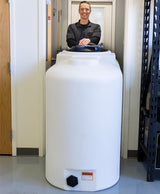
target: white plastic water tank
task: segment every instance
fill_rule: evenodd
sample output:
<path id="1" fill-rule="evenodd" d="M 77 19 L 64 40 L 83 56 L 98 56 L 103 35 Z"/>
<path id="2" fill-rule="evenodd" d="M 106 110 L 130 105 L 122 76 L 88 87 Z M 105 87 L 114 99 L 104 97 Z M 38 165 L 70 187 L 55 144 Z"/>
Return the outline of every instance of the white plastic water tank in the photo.
<path id="1" fill-rule="evenodd" d="M 65 190 L 90 191 L 95 191 L 108 188 L 115 184 L 119 180 L 120 172 L 120 150 L 121 128 L 122 94 L 122 74 L 118 62 L 116 61 L 115 54 L 109 51 L 101 52 L 75 52 L 63 51 L 57 55 L 57 63 L 49 69 L 46 74 L 46 177 L 49 182 L 55 186 Z"/>

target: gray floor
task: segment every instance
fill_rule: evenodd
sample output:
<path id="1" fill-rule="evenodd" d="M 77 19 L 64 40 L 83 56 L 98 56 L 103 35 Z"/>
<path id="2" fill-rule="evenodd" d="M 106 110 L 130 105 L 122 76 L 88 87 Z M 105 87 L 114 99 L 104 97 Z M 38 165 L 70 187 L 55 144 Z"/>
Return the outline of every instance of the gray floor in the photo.
<path id="1" fill-rule="evenodd" d="M 146 182 L 146 171 L 144 167 L 143 163 L 138 163 L 136 159 L 121 160 L 121 174 L 119 182 L 114 186 L 108 189 L 102 191 L 96 192 L 69 192 L 61 190 L 52 186 L 46 181 L 45 176 L 45 159 L 42 157 L 18 157 L 0 156 L 0 194 L 50 194 L 54 193 L 59 194 L 75 194 L 80 193 L 89 194 L 93 193 L 106 194 L 160 194 L 160 180 L 156 180 L 153 182 Z"/>

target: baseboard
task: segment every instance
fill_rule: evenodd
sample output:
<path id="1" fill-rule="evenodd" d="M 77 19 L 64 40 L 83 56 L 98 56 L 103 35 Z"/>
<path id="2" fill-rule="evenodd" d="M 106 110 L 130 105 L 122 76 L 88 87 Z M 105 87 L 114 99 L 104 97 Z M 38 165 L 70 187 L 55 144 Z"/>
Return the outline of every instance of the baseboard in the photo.
<path id="1" fill-rule="evenodd" d="M 136 158 L 137 156 L 137 150 L 128 150 L 128 158 Z"/>
<path id="2" fill-rule="evenodd" d="M 21 156 L 25 155 L 28 156 L 26 155 L 30 156 L 28 155 L 35 156 L 39 156 L 39 149 L 37 148 L 17 148 L 17 156 Z M 128 158 L 135 157 L 137 157 L 137 150 L 128 150 Z"/>
<path id="3" fill-rule="evenodd" d="M 17 148 L 17 156 L 25 156 L 23 155 L 28 156 L 39 156 L 39 148 Z"/>

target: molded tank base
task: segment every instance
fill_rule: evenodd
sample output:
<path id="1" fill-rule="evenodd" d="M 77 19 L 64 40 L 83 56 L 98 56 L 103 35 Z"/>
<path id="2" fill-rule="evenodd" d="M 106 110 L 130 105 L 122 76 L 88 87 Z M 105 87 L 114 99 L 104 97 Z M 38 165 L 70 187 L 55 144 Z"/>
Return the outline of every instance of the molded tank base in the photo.
<path id="1" fill-rule="evenodd" d="M 117 184 L 119 180 L 119 176 L 118 179 L 111 183 L 110 185 L 106 183 L 105 187 L 104 185 L 98 186 L 96 183 L 96 178 L 94 177 L 95 180 L 89 180 L 90 178 L 89 179 L 88 177 L 88 181 L 83 178 L 83 180 L 80 174 L 80 176 L 74 175 L 73 174 L 69 176 L 68 176 L 65 181 L 64 179 L 64 184 L 63 186 L 58 184 L 56 184 L 56 179 L 55 182 L 52 178 L 52 180 L 49 180 L 46 176 L 46 178 L 49 183 L 57 188 L 64 190 L 68 190 L 83 191 L 98 191 L 102 190 L 107 189 Z M 70 177 L 68 178 L 75 177 L 77 178 L 77 180 L 73 181 L 68 185 L 67 178 Z M 107 180 L 107 177 L 106 178 Z"/>

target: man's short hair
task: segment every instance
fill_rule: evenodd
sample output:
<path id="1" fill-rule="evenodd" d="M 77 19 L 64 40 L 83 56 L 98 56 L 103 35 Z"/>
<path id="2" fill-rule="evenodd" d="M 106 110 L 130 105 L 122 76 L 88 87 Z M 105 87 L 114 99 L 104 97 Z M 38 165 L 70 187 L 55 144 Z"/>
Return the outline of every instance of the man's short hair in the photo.
<path id="1" fill-rule="evenodd" d="M 85 3 L 89 5 L 91 11 L 91 6 L 90 2 L 86 1 L 81 1 L 79 4 L 79 11 L 80 9 L 81 4 Z"/>

